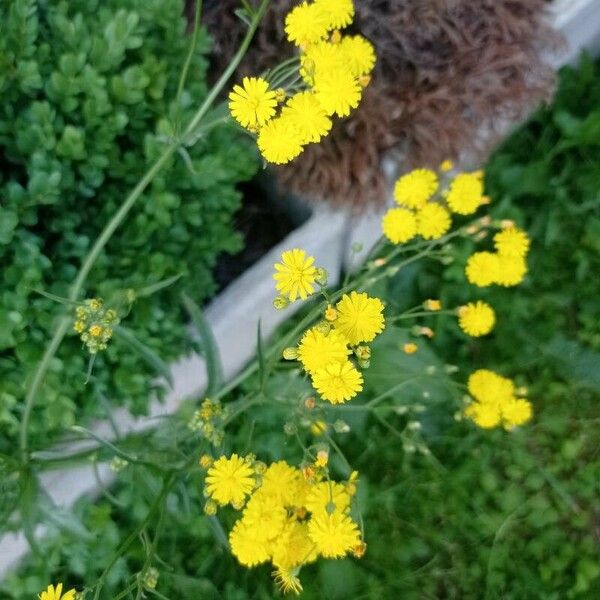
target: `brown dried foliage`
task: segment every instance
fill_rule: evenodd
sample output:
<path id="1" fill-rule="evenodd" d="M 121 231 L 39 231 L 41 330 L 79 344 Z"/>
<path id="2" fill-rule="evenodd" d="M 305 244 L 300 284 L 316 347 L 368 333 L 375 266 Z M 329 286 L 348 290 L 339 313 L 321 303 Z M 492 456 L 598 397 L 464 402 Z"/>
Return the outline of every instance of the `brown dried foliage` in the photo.
<path id="1" fill-rule="evenodd" d="M 387 183 L 381 167 L 384 154 L 394 151 L 407 166 L 435 166 L 447 158 L 455 160 L 467 154 L 483 161 L 502 132 L 502 124 L 521 117 L 553 92 L 554 72 L 543 60 L 545 50 L 556 48 L 559 38 L 543 21 L 546 0 L 356 0 L 357 16 L 353 29 L 371 40 L 377 48 L 378 60 L 371 84 L 366 90 L 360 107 L 347 119 L 337 122 L 329 136 L 318 145 L 309 145 L 301 156 L 287 166 L 277 169 L 281 185 L 290 191 L 309 197 L 360 208 L 385 198 Z M 295 3 L 290 0 L 279 0 L 272 3 L 239 74 L 256 74 L 290 55 L 295 50 L 285 39 L 283 28 L 284 16 Z M 234 53 L 244 33 L 244 26 L 234 14 L 240 0 L 205 0 L 204 21 L 215 40 L 213 69 L 220 71 Z"/>

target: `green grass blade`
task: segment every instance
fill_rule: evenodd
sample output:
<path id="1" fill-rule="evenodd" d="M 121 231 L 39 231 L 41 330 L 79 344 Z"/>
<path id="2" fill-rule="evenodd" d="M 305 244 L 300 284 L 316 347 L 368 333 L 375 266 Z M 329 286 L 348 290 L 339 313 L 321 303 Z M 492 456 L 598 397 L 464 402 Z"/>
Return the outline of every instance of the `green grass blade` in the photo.
<path id="1" fill-rule="evenodd" d="M 208 380 L 206 395 L 209 397 L 217 392 L 223 384 L 223 371 L 219 352 L 213 332 L 205 317 L 203 312 L 194 301 L 185 294 L 182 294 L 182 299 L 184 306 L 190 317 L 201 339 L 203 347 L 203 353 L 206 365 Z"/>

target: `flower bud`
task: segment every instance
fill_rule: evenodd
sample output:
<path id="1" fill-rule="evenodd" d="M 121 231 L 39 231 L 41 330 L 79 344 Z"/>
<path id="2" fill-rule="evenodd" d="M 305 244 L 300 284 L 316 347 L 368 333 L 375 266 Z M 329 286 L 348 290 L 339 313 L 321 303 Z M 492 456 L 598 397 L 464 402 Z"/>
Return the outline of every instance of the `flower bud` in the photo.
<path id="1" fill-rule="evenodd" d="M 283 350 L 282 356 L 283 355 L 284 360 L 296 360 L 298 357 L 298 351 L 296 347 L 288 347 Z"/>
<path id="2" fill-rule="evenodd" d="M 213 500 L 209 500 L 205 503 L 204 508 L 204 513 L 209 516 L 213 516 L 216 515 L 217 511 L 217 504 Z"/>
<path id="3" fill-rule="evenodd" d="M 289 304 L 289 302 L 287 298 L 283 296 L 277 296 L 273 301 L 273 305 L 275 309 L 280 310 L 285 309 Z"/>
<path id="4" fill-rule="evenodd" d="M 317 283 L 323 286 L 327 284 L 328 278 L 328 273 L 326 269 L 321 267 L 317 267 L 316 271 L 315 280 Z"/>

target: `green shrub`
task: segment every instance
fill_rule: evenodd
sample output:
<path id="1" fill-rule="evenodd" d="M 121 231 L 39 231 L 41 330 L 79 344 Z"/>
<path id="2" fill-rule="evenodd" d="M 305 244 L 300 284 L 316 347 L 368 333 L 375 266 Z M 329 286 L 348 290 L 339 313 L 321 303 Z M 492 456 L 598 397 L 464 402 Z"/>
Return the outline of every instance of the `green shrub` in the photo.
<path id="1" fill-rule="evenodd" d="M 0 267 L 2 271 L 0 318 L 0 453 L 11 449 L 25 387 L 44 350 L 60 306 L 33 291 L 41 289 L 62 297 L 98 233 L 164 146 L 172 132 L 205 97 L 209 38 L 201 31 L 178 111 L 174 99 L 189 45 L 182 0 L 17 0 L 0 4 L 0 194 Z M 184 289 L 199 302 L 215 291 L 211 270 L 219 253 L 237 250 L 241 244 L 230 221 L 241 200 L 235 184 L 252 176 L 256 166 L 252 151 L 231 127 L 216 127 L 203 136 L 185 155 L 175 157 L 152 183 L 101 256 L 88 279 L 86 295 L 108 299 L 120 290 L 137 290 L 173 276 L 182 275 L 177 283 L 153 296 L 139 299 L 124 323 L 147 347 L 159 351 L 164 360 L 174 359 L 190 349 L 178 296 Z M 155 373 L 117 339 L 97 360 L 90 385 L 84 386 L 87 355 L 74 334 L 65 341 L 46 376 L 31 432 L 44 440 L 78 420 L 102 414 L 99 397 L 142 414 L 154 389 Z"/>

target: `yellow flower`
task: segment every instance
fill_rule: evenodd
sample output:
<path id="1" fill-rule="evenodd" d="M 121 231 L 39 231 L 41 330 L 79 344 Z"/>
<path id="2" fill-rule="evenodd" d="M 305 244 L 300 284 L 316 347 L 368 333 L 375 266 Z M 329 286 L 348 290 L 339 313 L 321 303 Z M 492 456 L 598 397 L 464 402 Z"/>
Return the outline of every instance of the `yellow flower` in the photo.
<path id="1" fill-rule="evenodd" d="M 418 210 L 417 215 L 417 223 L 418 233 L 425 239 L 438 239 L 444 235 L 451 227 L 451 218 L 449 212 L 443 207 L 436 203 L 428 203 Z"/>
<path id="2" fill-rule="evenodd" d="M 254 128 L 262 126 L 273 117 L 277 105 L 277 101 L 275 92 L 269 89 L 269 85 L 267 81 L 261 78 L 245 77 L 242 82 L 242 86 L 235 85 L 232 92 L 229 95 L 229 108 L 232 115 L 241 125 L 247 128 Z"/>
<path id="3" fill-rule="evenodd" d="M 478 402 L 474 402 L 467 406 L 464 412 L 466 416 L 475 422 L 480 427 L 484 429 L 490 429 L 499 425 L 501 421 L 501 415 L 500 410 L 496 405 L 490 404 L 482 404 Z"/>
<path id="4" fill-rule="evenodd" d="M 347 345 L 347 341 L 343 335 L 333 328 L 328 334 L 322 333 L 318 328 L 313 327 L 304 334 L 299 345 L 298 352 L 298 358 L 308 373 L 312 373 L 332 363 L 338 363 L 345 362 L 348 356 L 351 352 Z"/>
<path id="5" fill-rule="evenodd" d="M 480 287 L 486 287 L 497 281 L 499 274 L 499 262 L 498 255 L 490 252 L 476 252 L 468 258 L 465 270 L 466 276 L 469 282 Z"/>
<path id="6" fill-rule="evenodd" d="M 301 492 L 303 488 L 302 476 L 299 470 L 289 465 L 284 461 L 278 461 L 270 465 L 265 472 L 263 476 L 263 481 L 260 490 L 276 498 L 281 505 L 286 506 L 296 506 L 299 502 L 303 500 Z"/>
<path id="7" fill-rule="evenodd" d="M 433 311 L 437 311 L 441 310 L 441 302 L 438 300 L 433 299 L 429 299 L 425 301 L 423 305 L 426 310 Z"/>
<path id="8" fill-rule="evenodd" d="M 316 561 L 317 555 L 314 545 L 308 536 L 308 527 L 306 523 L 300 523 L 294 518 L 290 518 L 284 528 L 282 533 L 274 543 L 273 548 L 273 562 L 274 566 L 284 569 L 290 569 L 297 566 Z"/>
<path id="9" fill-rule="evenodd" d="M 313 375 L 312 379 L 315 389 L 321 394 L 322 398 L 334 404 L 345 402 L 355 396 L 362 390 L 363 378 L 361 373 L 354 367 L 349 360 L 344 363 L 333 363 L 323 368 L 316 371 Z"/>
<path id="10" fill-rule="evenodd" d="M 276 289 L 283 295 L 287 297 L 293 302 L 299 297 L 304 300 L 314 292 L 314 284 L 317 274 L 317 270 L 314 264 L 314 257 L 308 256 L 304 250 L 296 248 L 282 253 L 281 262 L 274 265 L 276 272 L 272 277 L 276 282 Z"/>
<path id="11" fill-rule="evenodd" d="M 287 118 L 299 134 L 301 144 L 305 144 L 311 142 L 319 142 L 321 138 L 328 134 L 332 126 L 331 120 L 328 116 L 323 108 L 319 103 L 314 94 L 308 91 L 303 91 L 291 97 L 282 111 L 282 115 Z"/>
<path id="12" fill-rule="evenodd" d="M 531 403 L 528 400 L 512 398 L 502 406 L 501 413 L 502 411 L 503 426 L 507 429 L 522 425 L 530 420 L 533 412 Z"/>
<path id="13" fill-rule="evenodd" d="M 242 519 L 248 530 L 254 532 L 255 539 L 260 542 L 266 542 L 278 536 L 282 531 L 286 521 L 287 513 L 277 496 L 268 493 L 268 489 L 266 490 L 261 487 L 252 495 L 244 510 Z"/>
<path id="14" fill-rule="evenodd" d="M 510 379 L 503 377 L 492 371 L 485 369 L 479 369 L 470 375 L 468 381 L 468 389 L 470 394 L 482 403 L 493 404 L 499 405 L 514 396 L 514 385 Z"/>
<path id="15" fill-rule="evenodd" d="M 524 258 L 529 250 L 530 242 L 528 235 L 523 231 L 515 227 L 509 227 L 497 233 L 494 237 L 494 244 L 499 255 L 514 257 Z"/>
<path id="16" fill-rule="evenodd" d="M 473 337 L 477 337 L 485 335 L 493 329 L 495 322 L 495 313 L 490 305 L 482 301 L 468 304 L 459 308 L 459 323 L 460 327 L 464 332 Z"/>
<path id="17" fill-rule="evenodd" d="M 303 2 L 287 14 L 285 21 L 285 30 L 288 40 L 298 46 L 304 47 L 316 42 L 327 35 L 329 21 L 327 16 L 321 8 L 315 4 L 310 4 Z"/>
<path id="18" fill-rule="evenodd" d="M 348 515 L 338 511 L 336 511 L 331 514 L 324 512 L 313 515 L 310 520 L 308 525 L 309 535 L 311 539 L 315 544 L 318 552 L 326 558 L 340 558 L 347 554 L 351 549 L 359 544 L 360 540 L 360 534 L 357 526 Z"/>
<path id="19" fill-rule="evenodd" d="M 447 203 L 452 212 L 463 215 L 468 215 L 474 213 L 480 205 L 483 195 L 483 184 L 481 179 L 477 174 L 469 173 L 462 173 L 455 177 L 450 186 L 446 200 Z"/>
<path id="20" fill-rule="evenodd" d="M 262 563 L 268 560 L 269 556 L 266 544 L 256 539 L 256 532 L 253 528 L 249 528 L 240 518 L 235 524 L 229 535 L 229 542 L 231 547 L 231 551 L 241 564 L 248 567 L 252 567 Z"/>
<path id="21" fill-rule="evenodd" d="M 454 168 L 454 165 L 452 161 L 448 159 L 445 159 L 440 165 L 440 170 L 443 172 L 448 172 Z"/>
<path id="22" fill-rule="evenodd" d="M 345 294 L 337 304 L 338 317 L 334 323 L 334 327 L 346 337 L 351 345 L 356 345 L 362 342 L 370 342 L 385 328 L 385 321 L 382 313 L 384 306 L 380 299 L 369 297 L 366 293 L 353 291 L 349 295 Z"/>
<path id="23" fill-rule="evenodd" d="M 353 76 L 358 77 L 369 74 L 373 70 L 376 60 L 375 50 L 372 44 L 360 34 L 353 36 L 344 36 L 340 44 L 340 49 L 347 64 Z"/>
<path id="24" fill-rule="evenodd" d="M 305 503 L 305 508 L 314 514 L 331 512 L 334 510 L 340 512 L 345 512 L 349 509 L 351 500 L 350 496 L 347 492 L 345 486 L 336 482 L 324 481 L 310 486 L 308 494 Z"/>
<path id="25" fill-rule="evenodd" d="M 347 68 L 345 61 L 347 60 L 339 44 L 333 44 L 327 41 L 320 41 L 307 48 L 301 57 L 300 73 L 305 82 L 310 86 L 314 85 L 315 78 L 317 73 L 324 73 Z"/>
<path id="26" fill-rule="evenodd" d="M 257 143 L 259 149 L 264 159 L 268 162 L 275 164 L 284 164 L 289 162 L 301 154 L 303 147 L 302 148 L 301 136 L 289 118 L 283 117 L 279 117 L 271 120 L 261 127 L 258 134 Z"/>
<path id="27" fill-rule="evenodd" d="M 208 495 L 218 503 L 223 506 L 229 503 L 243 503 L 246 496 L 252 492 L 255 483 L 253 470 L 246 460 L 240 457 L 236 454 L 232 454 L 230 458 L 223 456 L 218 459 L 214 463 L 209 469 L 205 479 Z"/>
<path id="28" fill-rule="evenodd" d="M 314 91 L 318 101 L 323 107 L 328 115 L 336 114 L 340 117 L 348 116 L 352 110 L 358 106 L 362 95 L 362 88 L 358 82 L 352 75 L 349 69 L 341 68 L 325 72 L 315 71 L 315 77 Z"/>
<path id="29" fill-rule="evenodd" d="M 38 596 L 39 600 L 74 600 L 76 592 L 72 589 L 62 594 L 63 584 L 59 583 L 54 588 L 54 585 L 49 585 L 46 590 L 41 592 Z"/>
<path id="30" fill-rule="evenodd" d="M 500 254 L 498 256 L 499 267 L 496 282 L 500 285 L 506 287 L 511 287 L 517 285 L 522 282 L 527 272 L 527 265 L 524 258 L 517 256 L 508 256 Z"/>
<path id="31" fill-rule="evenodd" d="M 413 212 L 407 209 L 401 208 L 392 208 L 386 212 L 382 220 L 382 229 L 384 234 L 392 243 L 396 244 L 405 243 L 414 237 L 417 232 L 417 220 Z"/>
<path id="32" fill-rule="evenodd" d="M 427 200 L 431 198 L 438 188 L 438 178 L 435 172 L 428 169 L 416 169 L 404 175 L 397 180 L 394 189 L 394 196 L 396 201 L 401 204 L 414 208 L 419 208 L 424 205 Z"/>
<path id="33" fill-rule="evenodd" d="M 353 0 L 315 0 L 314 5 L 319 8 L 326 17 L 327 23 L 327 27 L 330 29 L 341 29 L 351 24 L 355 14 Z"/>

